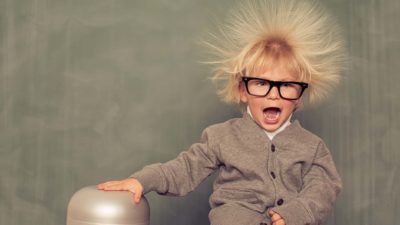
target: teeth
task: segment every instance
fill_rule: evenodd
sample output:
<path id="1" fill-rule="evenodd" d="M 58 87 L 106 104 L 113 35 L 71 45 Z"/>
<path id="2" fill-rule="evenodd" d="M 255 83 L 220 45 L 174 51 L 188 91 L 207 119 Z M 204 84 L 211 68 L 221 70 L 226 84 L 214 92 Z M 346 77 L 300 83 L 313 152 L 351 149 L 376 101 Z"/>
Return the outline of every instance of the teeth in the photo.
<path id="1" fill-rule="evenodd" d="M 271 122 L 276 121 L 279 117 L 280 113 L 280 109 L 275 107 L 269 107 L 271 108 L 266 108 L 263 110 L 265 118 L 269 121 Z"/>

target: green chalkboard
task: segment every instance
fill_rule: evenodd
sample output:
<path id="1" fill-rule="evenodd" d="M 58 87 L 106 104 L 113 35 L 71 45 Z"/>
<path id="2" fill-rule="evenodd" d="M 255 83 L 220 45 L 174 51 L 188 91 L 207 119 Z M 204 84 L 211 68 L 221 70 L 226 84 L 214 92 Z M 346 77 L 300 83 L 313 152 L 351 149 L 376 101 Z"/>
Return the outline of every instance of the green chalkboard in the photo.
<path id="1" fill-rule="evenodd" d="M 121 179 L 148 164 L 170 160 L 198 140 L 203 129 L 209 125 L 242 115 L 237 107 L 224 104 L 219 100 L 209 79 L 211 68 L 199 62 L 204 60 L 203 50 L 197 43 L 200 37 L 208 32 L 216 18 L 221 19 L 234 1 L 190 0 L 153 0 L 149 1 L 127 0 L 81 0 L 59 1 L 35 0 L 0 0 L 0 225 L 65 225 L 67 204 L 73 193 L 83 187 L 114 179 Z M 400 150 L 400 124 L 398 114 L 400 110 L 400 65 L 398 61 L 400 54 L 400 30 L 398 26 L 400 5 L 398 0 L 375 1 L 371 0 L 326 0 L 321 1 L 336 18 L 343 28 L 350 56 L 343 81 L 332 97 L 324 104 L 298 112 L 295 117 L 301 120 L 303 125 L 323 138 L 331 150 L 345 185 L 328 225 L 350 224 L 355 225 L 398 224 L 400 220 Z M 197 190 L 186 197 L 174 198 L 149 194 L 152 225 L 166 225 L 207 224 L 212 179 L 208 179 Z"/>

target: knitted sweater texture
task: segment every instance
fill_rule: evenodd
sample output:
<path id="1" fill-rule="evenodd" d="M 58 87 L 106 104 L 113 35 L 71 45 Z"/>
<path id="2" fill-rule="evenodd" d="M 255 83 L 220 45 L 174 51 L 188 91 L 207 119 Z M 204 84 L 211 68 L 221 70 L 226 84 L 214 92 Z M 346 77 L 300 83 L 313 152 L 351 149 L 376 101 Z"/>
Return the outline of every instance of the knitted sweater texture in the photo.
<path id="1" fill-rule="evenodd" d="M 328 217 L 342 186 L 341 180 L 337 172 L 329 150 L 320 138 L 301 127 L 298 121 L 294 122 L 274 137 L 272 141 L 268 139 L 262 128 L 257 125 L 246 112 L 242 118 L 235 118 L 222 123 L 210 126 L 203 131 L 201 142 L 192 145 L 188 150 L 181 153 L 177 158 L 162 164 L 149 165 L 132 175 L 144 186 L 144 194 L 152 190 L 162 194 L 182 196 L 193 190 L 207 177 L 215 171 L 218 172 L 209 201 L 211 208 L 209 218 L 212 225 L 257 225 L 261 223 L 270 224 L 268 211 L 272 210 L 280 214 L 284 219 L 287 225 L 315 225 L 322 224 Z"/>

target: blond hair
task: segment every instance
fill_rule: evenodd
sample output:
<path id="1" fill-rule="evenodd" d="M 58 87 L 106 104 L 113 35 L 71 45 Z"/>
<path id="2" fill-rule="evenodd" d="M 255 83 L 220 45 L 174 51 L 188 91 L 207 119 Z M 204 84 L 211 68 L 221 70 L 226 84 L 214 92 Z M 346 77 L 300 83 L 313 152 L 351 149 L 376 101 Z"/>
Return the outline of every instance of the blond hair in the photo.
<path id="1" fill-rule="evenodd" d="M 225 25 L 219 28 L 219 32 L 210 36 L 209 40 L 205 42 L 214 57 L 209 63 L 215 66 L 212 79 L 218 84 L 218 92 L 225 101 L 231 103 L 240 103 L 239 90 L 240 79 L 246 72 L 253 71 L 271 59 L 286 63 L 290 68 L 295 71 L 300 81 L 309 83 L 307 98 L 308 103 L 316 103 L 328 96 L 328 95 L 339 81 L 342 63 L 345 57 L 345 53 L 342 40 L 340 36 L 338 27 L 327 13 L 314 1 L 284 0 L 250 0 L 242 1 L 230 12 Z"/>

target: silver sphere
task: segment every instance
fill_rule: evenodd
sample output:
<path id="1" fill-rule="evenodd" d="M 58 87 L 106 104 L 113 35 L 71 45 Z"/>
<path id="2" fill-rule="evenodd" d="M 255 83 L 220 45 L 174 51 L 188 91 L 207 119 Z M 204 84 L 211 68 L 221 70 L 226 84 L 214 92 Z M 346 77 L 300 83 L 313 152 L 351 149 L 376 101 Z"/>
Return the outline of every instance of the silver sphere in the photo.
<path id="1" fill-rule="evenodd" d="M 133 200 L 131 193 L 122 191 L 107 191 L 97 190 L 95 186 L 90 186 L 81 189 L 74 194 L 69 202 L 67 216 L 67 225 L 116 225 L 120 224 L 127 225 L 149 225 L 150 212 L 148 202 L 146 198 L 142 196 L 140 203 L 136 204 Z"/>

